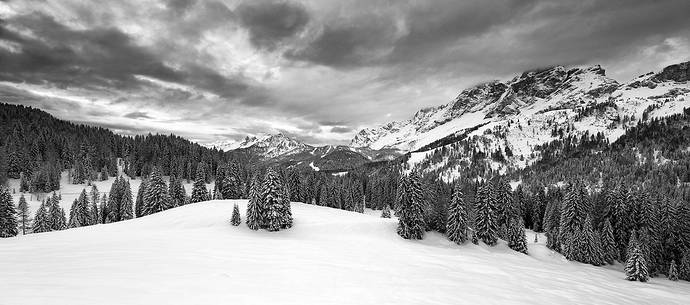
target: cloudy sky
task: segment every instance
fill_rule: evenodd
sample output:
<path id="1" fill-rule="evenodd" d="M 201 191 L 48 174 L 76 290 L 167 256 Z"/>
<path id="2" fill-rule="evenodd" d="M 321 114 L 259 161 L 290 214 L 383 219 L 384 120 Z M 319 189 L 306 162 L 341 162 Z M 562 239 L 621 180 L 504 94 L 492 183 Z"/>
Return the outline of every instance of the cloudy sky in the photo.
<path id="1" fill-rule="evenodd" d="M 619 82 L 673 63 L 690 60 L 690 0 L 495 0 L 294 0 L 290 1 L 158 0 L 79 1 L 75 0 L 0 0 L 0 101 L 35 106 L 64 119 L 107 127 L 126 134 L 153 132 L 174 133 L 202 142 L 237 139 L 263 132 L 285 132 L 312 144 L 346 144 L 358 129 L 409 117 L 420 108 L 447 103 L 464 88 L 490 79 L 507 79 L 525 70 L 555 65 L 602 65 Z"/>

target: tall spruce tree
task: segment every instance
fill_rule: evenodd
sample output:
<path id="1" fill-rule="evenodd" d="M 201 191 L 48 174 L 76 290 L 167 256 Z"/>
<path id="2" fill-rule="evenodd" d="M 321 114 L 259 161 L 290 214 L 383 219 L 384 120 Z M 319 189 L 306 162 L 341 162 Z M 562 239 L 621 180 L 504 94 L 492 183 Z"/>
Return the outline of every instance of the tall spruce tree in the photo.
<path id="1" fill-rule="evenodd" d="M 645 282 L 649 279 L 649 274 L 647 268 L 647 264 L 643 254 L 638 242 L 633 242 L 629 245 L 632 250 L 628 255 L 625 268 L 627 279 L 631 281 L 636 281 Z"/>
<path id="2" fill-rule="evenodd" d="M 467 239 L 467 213 L 464 200 L 464 195 L 461 184 L 457 182 L 453 193 L 449 211 L 446 229 L 447 236 L 449 240 L 457 244 L 463 244 Z"/>
<path id="3" fill-rule="evenodd" d="M 121 200 L 119 206 L 119 220 L 128 220 L 134 218 L 133 204 L 132 193 L 129 180 L 123 180 L 123 184 L 121 192 L 122 192 Z"/>
<path id="4" fill-rule="evenodd" d="M 262 211 L 263 205 L 261 201 L 262 199 L 261 182 L 258 174 L 255 174 L 251 182 L 251 185 L 249 193 L 249 199 L 247 207 L 246 216 L 246 223 L 248 227 L 252 230 L 258 230 L 261 226 L 263 222 L 262 215 L 264 214 Z"/>
<path id="5" fill-rule="evenodd" d="M 106 194 L 101 195 L 101 202 L 98 210 L 99 214 L 98 213 L 99 218 L 99 222 L 104 224 L 107 223 L 108 214 L 108 198 Z"/>
<path id="6" fill-rule="evenodd" d="M 48 222 L 50 227 L 50 231 L 54 231 L 63 230 L 67 228 L 66 218 L 64 210 L 60 206 L 58 197 L 54 192 L 52 196 L 46 203 L 48 206 Z"/>
<path id="7" fill-rule="evenodd" d="M 18 234 L 17 217 L 15 208 L 12 197 L 10 193 L 6 188 L 0 186 L 0 237 L 13 237 Z"/>
<path id="8" fill-rule="evenodd" d="M 147 211 L 144 200 L 144 194 L 146 193 L 147 179 L 142 179 L 137 194 L 135 205 L 135 217 L 141 217 L 146 215 Z"/>
<path id="9" fill-rule="evenodd" d="M 148 215 L 166 210 L 171 208 L 171 201 L 167 191 L 167 186 L 160 173 L 159 169 L 154 168 L 149 177 L 144 196 L 145 214 Z"/>
<path id="10" fill-rule="evenodd" d="M 191 197 L 191 203 L 201 202 L 207 200 L 208 196 L 208 191 L 206 187 L 205 178 L 205 173 L 202 165 L 198 166 L 193 186 Z"/>
<path id="11" fill-rule="evenodd" d="M 603 225 L 602 229 L 600 233 L 600 237 L 602 256 L 603 261 L 609 264 L 613 264 L 614 261 L 617 260 L 618 254 L 618 249 L 617 249 L 611 224 L 608 218 L 606 218 Z"/>
<path id="12" fill-rule="evenodd" d="M 266 218 L 262 226 L 263 227 L 270 231 L 279 231 L 277 230 L 288 228 L 292 226 L 292 214 L 288 194 L 280 176 L 274 169 L 268 169 L 265 176 L 263 183 L 262 203 L 264 205 Z"/>
<path id="13" fill-rule="evenodd" d="M 234 206 L 232 215 L 231 220 L 231 224 L 234 226 L 239 226 L 241 223 L 241 218 L 238 205 L 236 203 Z"/>
<path id="14" fill-rule="evenodd" d="M 180 206 L 186 204 L 186 199 L 187 195 L 181 180 L 176 177 L 172 177 L 170 181 L 169 188 L 169 194 L 173 203 L 175 207 Z"/>
<path id="15" fill-rule="evenodd" d="M 678 277 L 683 280 L 690 281 L 690 250 L 686 250 L 686 251 L 682 257 L 680 265 L 678 269 Z"/>
<path id="16" fill-rule="evenodd" d="M 575 232 L 574 236 L 570 237 L 570 249 L 569 256 L 565 258 L 597 266 L 603 264 L 602 252 L 600 247 L 600 243 L 593 230 L 591 216 L 588 216 L 585 220 L 585 222 L 581 230 Z"/>
<path id="17" fill-rule="evenodd" d="M 475 201 L 475 233 L 478 239 L 482 241 L 486 244 L 492 246 L 497 243 L 497 219 L 495 203 L 491 184 L 489 183 L 478 189 Z"/>
<path id="18" fill-rule="evenodd" d="M 83 189 L 79 196 L 72 205 L 69 218 L 69 227 L 74 228 L 89 225 L 90 219 L 88 209 L 88 203 L 87 194 L 85 189 Z"/>
<path id="19" fill-rule="evenodd" d="M 414 172 L 408 176 L 401 178 L 397 201 L 399 208 L 398 218 L 399 222 L 397 230 L 398 235 L 405 239 L 423 239 L 425 229 L 426 225 L 424 221 L 424 196 L 421 183 L 419 178 Z"/>
<path id="20" fill-rule="evenodd" d="M 99 211 L 98 204 L 99 200 L 92 200 L 90 203 L 88 213 L 89 211 L 89 224 L 91 225 L 95 225 L 99 223 Z"/>
<path id="21" fill-rule="evenodd" d="M 19 223 L 19 229 L 24 236 L 31 229 L 30 221 L 31 223 L 31 217 L 29 209 L 29 205 L 26 200 L 24 194 L 21 194 L 17 207 L 17 216 Z"/>
<path id="22" fill-rule="evenodd" d="M 509 221 L 508 238 L 508 246 L 515 251 L 527 254 L 528 252 L 527 240 L 526 237 L 524 223 L 521 217 L 514 217 Z"/>
<path id="23" fill-rule="evenodd" d="M 44 200 L 41 204 L 36 212 L 32 226 L 32 233 L 40 233 L 47 232 L 51 231 L 51 227 L 49 222 L 49 218 L 48 209 L 46 206 L 46 201 Z"/>
<path id="24" fill-rule="evenodd" d="M 568 260 L 577 260 L 578 254 L 573 251 L 577 250 L 574 245 L 578 241 L 576 238 L 576 233 L 582 231 L 585 224 L 588 209 L 585 196 L 586 194 L 582 184 L 576 183 L 571 185 L 570 190 L 566 196 L 561 207 L 561 215 L 560 222 L 559 237 L 562 253 Z M 582 236 L 589 242 L 590 236 Z"/>

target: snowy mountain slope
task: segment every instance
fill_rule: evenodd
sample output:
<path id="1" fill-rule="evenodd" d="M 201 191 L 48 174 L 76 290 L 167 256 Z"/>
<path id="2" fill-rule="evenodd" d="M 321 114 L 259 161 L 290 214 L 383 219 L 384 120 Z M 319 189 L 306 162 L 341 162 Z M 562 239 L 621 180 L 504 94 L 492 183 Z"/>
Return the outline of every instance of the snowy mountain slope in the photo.
<path id="1" fill-rule="evenodd" d="M 648 107 L 655 105 L 648 118 L 662 116 L 679 112 L 684 107 L 690 106 L 690 84 L 688 80 L 688 62 L 668 67 L 658 74 L 648 74 L 627 84 L 621 84 L 607 77 L 604 70 L 599 66 L 569 69 L 561 66 L 535 71 L 529 71 L 506 82 L 494 81 L 463 90 L 456 99 L 445 105 L 420 110 L 410 120 L 390 123 L 378 127 L 361 130 L 352 140 L 351 147 L 368 147 L 373 149 L 394 148 L 405 151 L 428 150 L 436 142 L 445 138 L 459 135 L 474 136 L 484 136 L 488 130 L 503 129 L 507 137 L 499 140 L 488 138 L 489 145 L 494 149 L 512 145 L 525 156 L 531 154 L 533 145 L 546 143 L 554 138 L 549 134 L 554 127 L 559 128 L 574 125 L 570 133 L 577 134 L 586 131 L 603 133 L 612 140 L 621 135 L 627 126 L 634 124 L 634 120 L 620 122 L 626 116 L 639 120 Z M 607 104 L 611 105 L 605 111 L 578 117 L 581 110 Z"/>
<path id="2" fill-rule="evenodd" d="M 446 304 L 567 304 L 685 304 L 690 296 L 690 283 L 654 278 L 648 283 L 628 282 L 621 271 L 570 262 L 545 248 L 543 235 L 538 244 L 529 243 L 531 255 L 527 256 L 510 250 L 502 243 L 495 247 L 452 244 L 439 234 L 429 232 L 423 241 L 404 240 L 395 235 L 396 220 L 297 203 L 292 205 L 295 222 L 293 229 L 279 232 L 251 231 L 243 224 L 239 227 L 229 226 L 233 202 L 239 203 L 244 218 L 246 200 L 202 202 L 127 221 L 0 240 L 0 286 L 3 292 L 0 296 L 0 304 L 220 304 Z"/>

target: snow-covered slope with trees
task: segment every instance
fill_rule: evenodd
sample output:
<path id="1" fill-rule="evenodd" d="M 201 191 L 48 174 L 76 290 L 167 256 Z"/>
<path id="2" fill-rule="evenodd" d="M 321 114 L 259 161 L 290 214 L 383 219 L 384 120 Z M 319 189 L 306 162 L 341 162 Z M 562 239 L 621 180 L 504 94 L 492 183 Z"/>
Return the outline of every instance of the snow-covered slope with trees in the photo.
<path id="1" fill-rule="evenodd" d="M 396 235 L 397 220 L 315 206 L 293 203 L 294 227 L 281 232 L 250 231 L 243 222 L 238 228 L 230 225 L 233 204 L 238 202 L 244 222 L 246 200 L 225 200 L 191 204 L 133 220 L 0 240 L 1 304 L 201 304 L 222 303 L 245 304 L 452 304 L 458 303 L 487 304 L 686 304 L 690 296 L 690 284 L 684 281 L 672 282 L 660 277 L 644 283 L 626 281 L 619 264 L 609 269 L 569 261 L 544 247 L 545 237 L 540 234 L 538 243 L 533 243 L 534 235 L 528 231 L 529 256 L 513 251 L 500 241 L 496 247 L 468 244 L 457 246 L 438 233 L 426 233 L 425 240 L 415 241 L 403 240 Z"/>
<path id="2" fill-rule="evenodd" d="M 472 150 L 481 151 L 487 155 L 499 151 L 506 156 L 508 166 L 522 167 L 539 158 L 534 155 L 536 146 L 544 144 L 563 136 L 601 133 L 611 141 L 623 134 L 626 128 L 640 121 L 681 112 L 684 107 L 690 106 L 690 84 L 688 74 L 689 62 L 666 67 L 662 72 L 643 75 L 631 82 L 622 84 L 606 76 L 605 71 L 599 66 L 568 68 L 561 66 L 526 72 L 508 81 L 492 81 L 462 91 L 457 98 L 445 105 L 420 110 L 409 120 L 389 123 L 375 128 L 362 129 L 352 140 L 351 146 L 376 149 L 389 148 L 404 151 L 428 151 L 466 138 L 473 139 L 473 146 L 466 151 L 459 153 L 459 157 L 470 157 Z"/>

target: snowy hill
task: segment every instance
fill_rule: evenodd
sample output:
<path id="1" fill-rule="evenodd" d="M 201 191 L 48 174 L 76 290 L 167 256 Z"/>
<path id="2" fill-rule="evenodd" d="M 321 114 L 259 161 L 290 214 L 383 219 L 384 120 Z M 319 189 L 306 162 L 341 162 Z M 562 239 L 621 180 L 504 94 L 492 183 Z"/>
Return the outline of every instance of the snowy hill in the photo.
<path id="1" fill-rule="evenodd" d="M 1 304 L 223 304 L 457 304 L 463 302 L 479 304 L 686 304 L 690 296 L 690 283 L 654 278 L 650 283 L 628 282 L 621 271 L 567 261 L 545 248 L 543 235 L 538 244 L 529 243 L 530 256 L 509 250 L 502 242 L 496 247 L 452 244 L 439 234 L 429 232 L 423 241 L 402 240 L 395 232 L 397 222 L 392 219 L 297 203 L 293 203 L 295 226 L 290 230 L 278 232 L 251 231 L 243 223 L 239 228 L 228 225 L 233 201 L 212 201 L 188 205 L 128 221 L 4 239 L 0 239 Z M 246 201 L 238 200 L 243 217 Z"/>
<path id="2" fill-rule="evenodd" d="M 690 85 L 688 74 L 689 62 L 666 67 L 662 72 L 646 74 L 628 83 L 622 84 L 608 77 L 600 66 L 569 68 L 561 66 L 526 72 L 508 81 L 493 81 L 464 90 L 452 101 L 445 105 L 419 110 L 409 121 L 391 122 L 375 128 L 362 129 L 351 141 L 351 146 L 378 149 L 386 148 L 404 151 L 428 151 L 467 138 L 474 138 L 475 148 L 484 152 L 501 151 L 508 147 L 514 156 L 508 160 L 509 166 L 521 168 L 539 158 L 533 155 L 535 146 L 549 142 L 560 137 L 554 131 L 567 135 L 580 135 L 586 132 L 593 134 L 601 131 L 611 142 L 623 134 L 626 128 L 640 121 L 681 112 L 684 107 L 690 106 Z"/>

